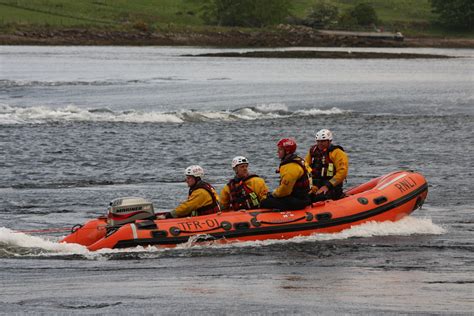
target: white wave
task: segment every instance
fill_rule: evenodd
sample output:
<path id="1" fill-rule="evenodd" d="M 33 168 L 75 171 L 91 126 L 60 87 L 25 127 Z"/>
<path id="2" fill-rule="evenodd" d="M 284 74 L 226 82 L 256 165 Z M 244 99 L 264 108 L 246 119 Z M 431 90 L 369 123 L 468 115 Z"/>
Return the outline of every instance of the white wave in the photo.
<path id="1" fill-rule="evenodd" d="M 16 80 L 0 79 L 0 88 L 5 88 L 28 87 L 34 87 L 39 86 L 39 87 L 74 86 L 105 86 L 117 84 L 130 83 L 136 83 L 145 82 L 142 80 L 129 80 L 127 81 L 114 79 L 100 80 L 95 80 L 65 81 L 49 81 L 27 80 Z"/>
<path id="2" fill-rule="evenodd" d="M 63 108 L 53 108 L 42 106 L 24 108 L 16 107 L 11 107 L 7 105 L 0 105 L 0 124 L 25 124 L 30 123 L 35 124 L 39 124 L 51 122 L 61 122 L 76 121 L 81 122 L 85 121 L 102 122 L 121 122 L 142 123 L 151 122 L 174 123 L 181 123 L 184 121 L 175 114 L 171 113 L 157 112 L 147 112 L 133 111 L 115 112 L 108 110 L 96 109 L 92 110 L 80 108 L 76 106 L 70 105 Z"/>
<path id="3" fill-rule="evenodd" d="M 279 112 L 288 112 L 288 108 L 285 104 L 277 103 L 272 103 L 268 104 L 264 104 L 258 105 L 254 108 L 260 112 L 264 113 Z"/>
<path id="4" fill-rule="evenodd" d="M 20 251 L 11 250 L 10 253 L 13 256 L 22 256 L 26 255 L 31 256 L 45 257 L 63 255 L 81 255 L 89 259 L 101 260 L 106 259 L 103 255 L 106 254 L 126 252 L 155 252 L 168 250 L 154 247 L 149 247 L 145 248 L 140 246 L 134 248 L 124 249 L 102 249 L 94 252 L 90 251 L 84 246 L 78 244 L 66 243 L 59 243 L 57 237 L 43 237 L 45 238 L 30 235 L 12 230 L 4 227 L 0 227 L 0 244 L 20 248 L 31 249 L 31 252 L 21 252 L 22 254 L 17 253 Z M 33 251 L 33 249 L 41 250 L 39 251 Z"/>
<path id="5" fill-rule="evenodd" d="M 303 116 L 307 116 L 324 115 L 335 115 L 347 113 L 348 112 L 335 107 L 332 108 L 327 110 L 315 109 L 300 110 L 295 112 L 295 114 Z"/>
<path id="6" fill-rule="evenodd" d="M 51 252 L 62 254 L 85 254 L 89 253 L 86 247 L 76 244 L 71 244 L 59 243 L 55 241 L 41 238 L 39 237 L 28 235 L 24 233 L 14 231 L 4 227 L 0 227 L 0 243 L 3 243 L 7 245 L 25 248 L 39 248 Z"/>
<path id="7" fill-rule="evenodd" d="M 292 112 L 283 104 L 264 104 L 253 107 L 246 107 L 231 111 L 229 110 L 210 110 L 204 111 L 186 110 L 182 110 L 174 112 L 142 111 L 135 110 L 115 112 L 107 109 L 86 109 L 71 105 L 60 108 L 54 108 L 45 106 L 25 107 L 15 107 L 0 104 L 0 124 L 42 124 L 52 122 L 116 122 L 143 123 L 177 123 L 211 121 L 229 121 L 246 120 L 275 119 L 296 116 L 335 115 L 342 114 L 347 112 L 338 108 L 334 108 L 326 110 L 318 109 L 311 109 L 299 110 Z"/>

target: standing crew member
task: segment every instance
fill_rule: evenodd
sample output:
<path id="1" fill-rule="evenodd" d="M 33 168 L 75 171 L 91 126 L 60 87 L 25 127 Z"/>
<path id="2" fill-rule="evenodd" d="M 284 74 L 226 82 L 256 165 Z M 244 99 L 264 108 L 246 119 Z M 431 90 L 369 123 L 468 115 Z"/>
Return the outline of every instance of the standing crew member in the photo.
<path id="1" fill-rule="evenodd" d="M 235 211 L 242 209 L 255 209 L 260 207 L 260 202 L 266 198 L 268 192 L 268 188 L 264 180 L 255 174 L 249 174 L 248 167 L 249 162 L 247 158 L 242 156 L 238 156 L 232 159 L 232 167 L 235 173 L 235 177 L 228 182 L 221 191 L 220 198 L 221 206 L 223 210 L 229 210 L 231 209 Z"/>
<path id="2" fill-rule="evenodd" d="M 277 143 L 278 151 L 278 156 L 281 160 L 279 169 L 276 171 L 280 173 L 280 185 L 269 195 L 267 199 L 263 200 L 261 204 L 261 208 L 269 208 L 285 210 L 293 210 L 302 209 L 311 203 L 311 202 L 308 192 L 310 188 L 310 171 L 303 159 L 297 156 L 295 152 L 297 145 L 293 139 L 289 138 L 284 138 Z"/>
<path id="3" fill-rule="evenodd" d="M 346 178 L 348 173 L 348 158 L 342 147 L 332 144 L 333 136 L 332 132 L 327 129 L 322 129 L 316 133 L 316 144 L 311 147 L 305 159 L 312 169 L 312 173 L 313 185 L 311 189 L 311 198 L 313 202 L 331 199 L 335 200 L 343 197 L 343 182 Z"/>
<path id="4" fill-rule="evenodd" d="M 186 182 L 189 188 L 189 192 L 187 201 L 183 202 L 172 211 L 164 216 L 166 218 L 170 218 L 205 215 L 216 213 L 220 211 L 220 208 L 218 196 L 214 188 L 209 183 L 205 182 L 201 179 L 204 175 L 204 171 L 203 168 L 197 165 L 192 165 L 185 169 Z"/>

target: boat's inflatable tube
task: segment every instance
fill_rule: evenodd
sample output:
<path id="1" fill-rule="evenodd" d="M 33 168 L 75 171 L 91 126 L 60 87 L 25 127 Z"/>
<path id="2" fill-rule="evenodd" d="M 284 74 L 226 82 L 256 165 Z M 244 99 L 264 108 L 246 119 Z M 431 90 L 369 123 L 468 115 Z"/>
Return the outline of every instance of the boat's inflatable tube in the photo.
<path id="1" fill-rule="evenodd" d="M 335 201 L 318 202 L 302 210 L 292 211 L 261 209 L 247 211 L 225 212 L 203 216 L 161 220 L 141 220 L 118 227 L 108 227 L 106 218 L 102 217 L 88 222 L 64 238 L 62 242 L 83 244 L 91 251 L 106 248 L 119 248 L 154 245 L 155 246 L 170 247 L 186 242 L 192 237 L 194 241 L 211 241 L 228 242 L 273 239 L 286 239 L 298 236 L 306 236 L 315 233 L 334 233 L 368 221 L 396 221 L 406 216 L 422 205 L 427 195 L 428 186 L 426 180 L 421 174 L 409 171 L 397 171 L 375 179 L 347 191 L 345 198 Z"/>

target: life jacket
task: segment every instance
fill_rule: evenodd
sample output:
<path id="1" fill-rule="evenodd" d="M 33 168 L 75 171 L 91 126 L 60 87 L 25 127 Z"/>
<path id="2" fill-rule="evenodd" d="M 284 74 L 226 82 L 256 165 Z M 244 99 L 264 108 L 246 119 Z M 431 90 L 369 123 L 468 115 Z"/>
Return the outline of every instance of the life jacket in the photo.
<path id="1" fill-rule="evenodd" d="M 215 190 L 210 184 L 201 180 L 199 180 L 194 186 L 189 189 L 189 193 L 188 195 L 189 197 L 192 193 L 192 192 L 198 189 L 203 189 L 207 191 L 210 195 L 212 199 L 212 203 L 208 205 L 204 206 L 201 207 L 192 212 L 191 216 L 196 216 L 212 214 L 217 213 L 221 211 L 220 205 L 216 197 Z"/>
<path id="2" fill-rule="evenodd" d="M 311 160 L 312 176 L 313 180 L 328 180 L 332 178 L 336 173 L 336 168 L 334 164 L 329 155 L 333 150 L 338 149 L 345 151 L 341 146 L 331 144 L 326 151 L 322 151 L 318 149 L 317 145 L 314 145 L 310 148 Z"/>
<path id="3" fill-rule="evenodd" d="M 303 174 L 295 183 L 292 191 L 290 195 L 297 197 L 306 197 L 310 188 L 310 176 L 308 171 L 305 165 L 305 161 L 301 158 L 296 155 L 295 153 L 284 159 L 280 164 L 279 168 L 277 171 L 278 173 L 282 166 L 291 163 L 295 163 L 300 166 L 303 170 Z"/>
<path id="4" fill-rule="evenodd" d="M 257 195 L 245 182 L 250 179 L 259 176 L 255 175 L 250 175 L 246 177 L 241 179 L 234 178 L 230 180 L 227 185 L 229 186 L 230 192 L 230 204 L 233 210 L 245 209 L 249 210 L 258 208 L 260 205 L 260 203 Z"/>

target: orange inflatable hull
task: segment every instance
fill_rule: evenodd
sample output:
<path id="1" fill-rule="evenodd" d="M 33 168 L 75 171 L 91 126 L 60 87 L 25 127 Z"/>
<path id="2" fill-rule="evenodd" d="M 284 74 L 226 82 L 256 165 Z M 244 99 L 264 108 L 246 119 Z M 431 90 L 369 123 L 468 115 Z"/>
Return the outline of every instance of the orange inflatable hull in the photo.
<path id="1" fill-rule="evenodd" d="M 411 213 L 422 205 L 427 196 L 428 188 L 427 182 L 421 174 L 409 171 L 397 171 L 375 179 L 347 191 L 345 198 L 335 201 L 318 202 L 302 210 L 287 211 L 263 209 L 226 212 L 204 216 L 159 220 L 140 220 L 115 228 L 108 228 L 105 216 L 92 220 L 65 237 L 62 242 L 82 244 L 93 251 L 105 248 L 122 248 L 140 246 L 174 247 L 191 239 L 196 242 L 206 242 L 211 241 L 224 242 L 250 241 L 272 239 L 287 239 L 298 236 L 306 236 L 316 233 L 334 233 L 370 221 L 396 221 Z"/>

